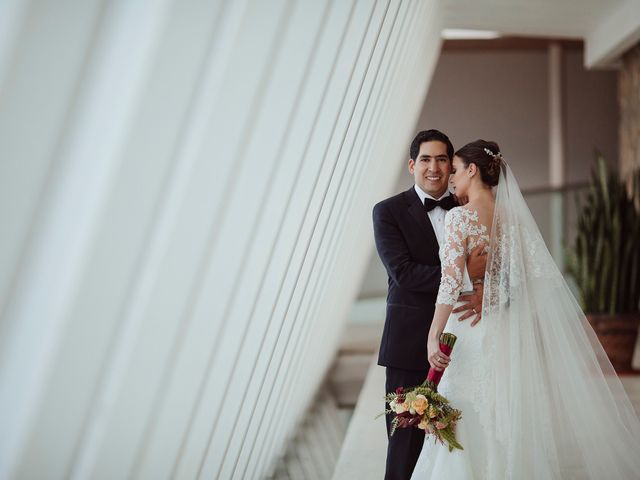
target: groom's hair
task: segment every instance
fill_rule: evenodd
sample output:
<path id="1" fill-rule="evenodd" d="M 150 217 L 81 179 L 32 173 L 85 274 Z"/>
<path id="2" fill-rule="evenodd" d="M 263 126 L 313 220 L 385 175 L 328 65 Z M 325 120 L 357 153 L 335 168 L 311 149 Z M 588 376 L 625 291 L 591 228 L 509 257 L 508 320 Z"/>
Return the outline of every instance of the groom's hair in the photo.
<path id="1" fill-rule="evenodd" d="M 448 136 L 438 130 L 430 129 L 431 130 L 422 131 L 418 133 L 412 142 L 410 148 L 410 159 L 416 160 L 422 143 L 432 141 L 439 141 L 445 144 L 447 148 L 447 154 L 451 162 L 454 152 L 454 148 Z"/>

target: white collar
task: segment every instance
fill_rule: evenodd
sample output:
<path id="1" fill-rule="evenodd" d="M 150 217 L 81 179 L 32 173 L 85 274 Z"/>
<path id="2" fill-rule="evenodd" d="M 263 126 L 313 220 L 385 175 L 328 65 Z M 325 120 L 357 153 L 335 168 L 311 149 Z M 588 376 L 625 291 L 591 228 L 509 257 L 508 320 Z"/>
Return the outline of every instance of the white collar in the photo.
<path id="1" fill-rule="evenodd" d="M 426 198 L 432 199 L 435 200 L 440 200 L 450 195 L 451 194 L 449 190 L 446 191 L 441 197 L 437 199 L 423 191 L 417 184 L 414 184 L 414 189 L 419 197 L 422 204 L 424 204 Z"/>

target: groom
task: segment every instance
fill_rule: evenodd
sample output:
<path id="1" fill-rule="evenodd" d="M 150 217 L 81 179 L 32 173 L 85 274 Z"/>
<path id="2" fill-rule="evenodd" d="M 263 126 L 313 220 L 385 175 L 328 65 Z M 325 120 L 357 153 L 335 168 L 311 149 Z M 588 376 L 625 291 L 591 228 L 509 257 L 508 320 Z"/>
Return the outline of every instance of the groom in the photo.
<path id="1" fill-rule="evenodd" d="M 378 203 L 373 210 L 374 233 L 377 250 L 388 274 L 388 291 L 386 317 L 377 364 L 386 367 L 386 392 L 392 392 L 401 386 L 408 387 L 418 385 L 424 381 L 428 372 L 427 347 L 427 336 L 433 315 L 441 276 L 439 254 L 439 246 L 443 241 L 445 212 L 458 204 L 458 200 L 448 192 L 448 182 L 452 167 L 453 146 L 448 137 L 437 129 L 418 132 L 411 145 L 408 168 L 416 183 L 408 190 Z M 385 480 L 406 480 L 410 478 L 421 451 L 425 436 L 425 432 L 416 428 L 398 429 L 390 437 L 391 419 L 387 414 L 388 445 Z M 474 323 L 478 321 L 482 297 L 481 286 L 477 286 L 473 294 L 459 298 L 467 303 L 453 312 L 465 312 L 461 320 L 475 315 Z M 467 267 L 471 280 L 484 278 L 486 259 L 478 250 L 470 255 Z M 445 367 L 449 359 L 445 356 Z"/>

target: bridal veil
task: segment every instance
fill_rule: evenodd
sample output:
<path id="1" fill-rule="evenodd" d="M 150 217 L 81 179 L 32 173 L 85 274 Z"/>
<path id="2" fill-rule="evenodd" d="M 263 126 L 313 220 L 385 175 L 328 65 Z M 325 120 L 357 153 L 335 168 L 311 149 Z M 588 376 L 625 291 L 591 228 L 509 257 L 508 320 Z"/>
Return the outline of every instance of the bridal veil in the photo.
<path id="1" fill-rule="evenodd" d="M 509 166 L 503 162 L 496 194 L 496 203 L 485 283 L 482 321 L 487 329 L 483 350 L 487 355 L 486 367 L 481 417 L 489 438 L 488 478 L 547 479 L 640 479 L 640 422 L 608 358 L 548 250 Z"/>

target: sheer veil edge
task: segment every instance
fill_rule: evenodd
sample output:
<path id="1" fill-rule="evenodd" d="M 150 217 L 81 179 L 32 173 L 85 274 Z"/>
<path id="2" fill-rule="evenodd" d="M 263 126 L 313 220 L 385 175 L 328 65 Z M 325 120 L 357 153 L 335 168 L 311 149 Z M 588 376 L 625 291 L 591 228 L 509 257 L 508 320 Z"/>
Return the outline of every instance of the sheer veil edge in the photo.
<path id="1" fill-rule="evenodd" d="M 628 479 L 640 477 L 640 422 L 622 385 L 596 336 L 551 256 L 509 166 L 504 162 L 498 184 L 484 292 L 483 317 L 487 329 L 483 349 L 487 356 L 480 405 L 489 406 L 479 413 L 488 435 L 489 454 L 486 478 L 558 478 Z"/>

